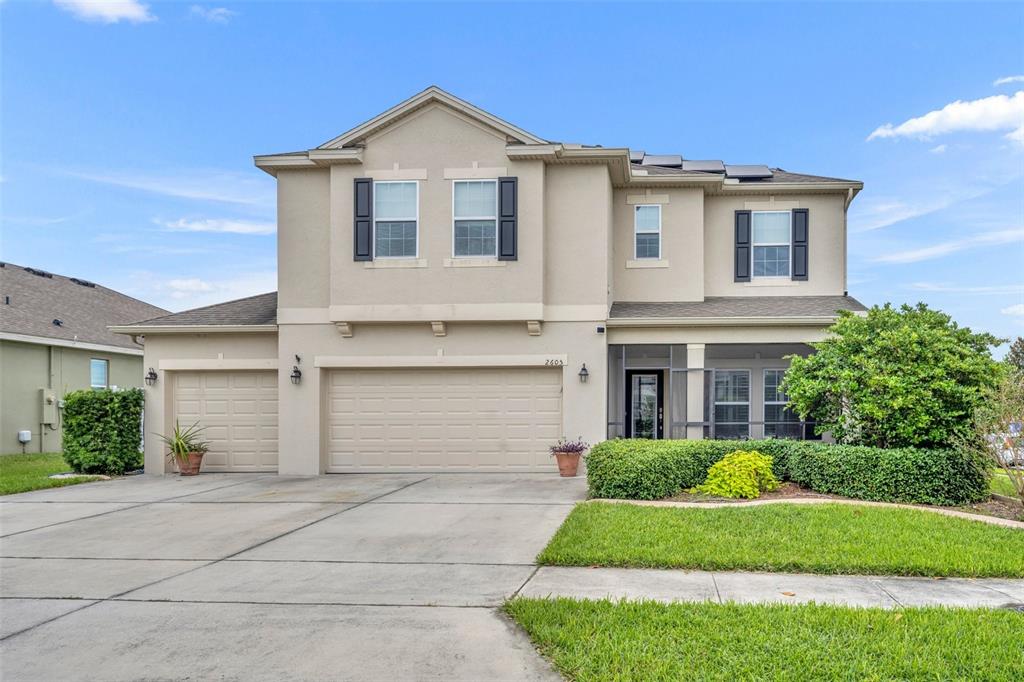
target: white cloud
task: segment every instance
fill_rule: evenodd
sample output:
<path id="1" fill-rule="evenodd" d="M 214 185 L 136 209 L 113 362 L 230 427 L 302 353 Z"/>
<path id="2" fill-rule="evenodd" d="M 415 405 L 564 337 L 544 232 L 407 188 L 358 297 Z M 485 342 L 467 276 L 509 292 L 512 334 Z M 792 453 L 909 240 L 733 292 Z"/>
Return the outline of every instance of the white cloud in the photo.
<path id="1" fill-rule="evenodd" d="M 966 131 L 1010 131 L 1006 137 L 1014 141 L 1024 142 L 1024 91 L 1018 91 L 1012 96 L 996 95 L 980 99 L 967 101 L 957 100 L 938 110 L 934 110 L 919 117 L 909 119 L 899 125 L 887 124 L 880 126 L 869 135 L 867 139 L 904 137 L 922 139 L 929 139 L 938 135 Z"/>
<path id="2" fill-rule="evenodd" d="M 979 198 L 993 192 L 993 187 L 969 187 L 965 189 L 955 189 L 939 192 L 930 189 L 926 198 L 911 200 L 883 197 L 869 199 L 859 204 L 855 204 L 850 216 L 851 231 L 862 232 L 875 230 L 908 220 L 946 209 L 958 203 Z"/>
<path id="3" fill-rule="evenodd" d="M 940 154 L 944 153 L 947 149 L 947 144 L 940 144 L 928 150 L 932 153 L 936 154 Z"/>
<path id="4" fill-rule="evenodd" d="M 1002 77 L 997 79 L 993 82 L 993 86 L 998 87 L 1002 85 L 1016 83 L 1024 83 L 1024 75 L 1012 75 L 1014 76 Z"/>
<path id="5" fill-rule="evenodd" d="M 231 18 L 237 15 L 237 12 L 224 7 L 207 7 L 199 5 L 191 5 L 188 15 L 200 18 L 209 22 L 227 24 Z"/>
<path id="6" fill-rule="evenodd" d="M 883 263 L 902 264 L 911 263 L 935 259 L 961 251 L 981 246 L 1005 244 L 1024 242 L 1024 228 L 1015 228 L 984 233 L 960 240 L 953 240 L 936 244 L 931 246 L 890 253 L 875 258 L 874 262 Z"/>
<path id="7" fill-rule="evenodd" d="M 142 3 L 137 0 L 53 0 L 57 6 L 71 13 L 81 20 L 109 24 L 124 21 L 132 23 L 141 23 L 155 21 L 157 17 L 150 13 L 148 5 Z"/>
<path id="8" fill-rule="evenodd" d="M 1024 283 L 1004 285 L 974 286 L 969 286 L 923 282 L 916 282 L 911 284 L 912 289 L 920 291 L 942 293 L 969 294 L 1024 294 Z"/>
<path id="9" fill-rule="evenodd" d="M 276 272 L 265 272 L 247 273 L 231 278 L 180 277 L 162 281 L 157 280 L 155 284 L 148 287 L 152 292 L 150 298 L 143 300 L 151 300 L 157 305 L 174 310 L 181 310 L 233 300 L 274 291 L 277 287 Z"/>
<path id="10" fill-rule="evenodd" d="M 1024 316 L 1024 303 L 1009 306 L 1001 309 L 1001 313 L 1006 315 L 1017 316 Z"/>
<path id="11" fill-rule="evenodd" d="M 178 198 L 236 204 L 256 207 L 269 208 L 274 205 L 275 193 L 273 183 L 257 179 L 250 175 L 226 171 L 210 170 L 186 170 L 170 173 L 116 173 L 67 171 L 62 169 L 55 172 L 90 181 Z"/>
<path id="12" fill-rule="evenodd" d="M 274 223 L 242 220 L 222 219 L 188 220 L 183 218 L 173 221 L 154 220 L 154 222 L 169 231 L 180 232 L 198 232 L 221 233 L 253 235 L 268 235 L 276 233 L 276 227 Z"/>

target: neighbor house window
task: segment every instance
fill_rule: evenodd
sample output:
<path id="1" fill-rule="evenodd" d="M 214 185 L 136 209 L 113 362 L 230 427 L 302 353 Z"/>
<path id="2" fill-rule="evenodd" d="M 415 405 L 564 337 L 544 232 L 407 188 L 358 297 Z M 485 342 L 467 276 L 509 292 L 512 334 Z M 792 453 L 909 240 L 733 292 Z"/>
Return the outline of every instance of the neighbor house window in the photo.
<path id="1" fill-rule="evenodd" d="M 634 207 L 635 249 L 635 259 L 661 259 L 661 205 L 639 205 Z"/>
<path id="2" fill-rule="evenodd" d="M 453 252 L 455 257 L 497 257 L 497 180 L 474 180 L 472 181 L 457 181 L 453 183 Z"/>
<path id="3" fill-rule="evenodd" d="M 90 386 L 94 389 L 104 389 L 108 387 L 108 360 L 102 359 L 90 359 Z"/>
<path id="4" fill-rule="evenodd" d="M 417 233 L 418 213 L 418 183 L 407 181 L 383 181 L 374 183 L 374 255 L 379 258 L 416 257 L 418 252 L 418 237 Z"/>
<path id="5" fill-rule="evenodd" d="M 764 374 L 764 433 L 766 437 L 783 438 L 802 438 L 802 431 L 799 417 L 790 409 L 786 406 L 790 399 L 781 389 L 786 369 L 765 369 Z"/>
<path id="6" fill-rule="evenodd" d="M 752 272 L 754 277 L 790 277 L 791 223 L 791 213 L 787 211 L 770 211 L 756 212 L 752 213 L 753 239 L 753 268 Z"/>
<path id="7" fill-rule="evenodd" d="M 750 370 L 715 370 L 714 372 L 714 431 L 716 439 L 745 439 L 749 437 L 750 393 Z"/>

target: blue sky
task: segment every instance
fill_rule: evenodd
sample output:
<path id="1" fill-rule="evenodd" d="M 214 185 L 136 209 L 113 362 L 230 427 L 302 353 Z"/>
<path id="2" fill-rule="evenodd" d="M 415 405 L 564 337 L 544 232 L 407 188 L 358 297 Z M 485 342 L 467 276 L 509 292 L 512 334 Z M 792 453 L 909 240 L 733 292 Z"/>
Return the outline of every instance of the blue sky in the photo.
<path id="1" fill-rule="evenodd" d="M 864 180 L 866 187 L 850 209 L 850 293 L 867 303 L 927 301 L 964 324 L 1004 336 L 1024 335 L 1024 5 L 1018 4 L 541 4 L 169 3 L 6 0 L 0 4 L 2 73 L 0 173 L 1 259 L 92 280 L 175 310 L 275 289 L 274 180 L 253 167 L 252 154 L 312 148 L 433 83 L 545 138 L 774 166 L 794 171 Z"/>

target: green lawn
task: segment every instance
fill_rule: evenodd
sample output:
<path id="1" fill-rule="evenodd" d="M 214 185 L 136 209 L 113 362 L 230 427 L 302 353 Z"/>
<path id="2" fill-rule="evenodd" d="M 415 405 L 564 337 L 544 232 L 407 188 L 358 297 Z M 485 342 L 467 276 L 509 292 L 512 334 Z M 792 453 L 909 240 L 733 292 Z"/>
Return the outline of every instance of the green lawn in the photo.
<path id="1" fill-rule="evenodd" d="M 1024 577 L 1024 530 L 1003 527 L 916 510 L 833 504 L 812 505 L 780 504 L 756 507 L 692 509 L 646 507 L 626 504 L 590 503 L 578 505 L 538 557 L 538 563 L 551 565 L 639 567 L 769 571 L 832 574 L 883 574 L 929 576 Z"/>
<path id="2" fill-rule="evenodd" d="M 48 479 L 48 475 L 70 471 L 70 467 L 63 459 L 61 453 L 36 453 L 32 454 L 22 454 L 0 455 L 0 496 L 40 489 L 65 486 L 95 480 L 94 476 L 83 476 L 70 479 Z"/>
<path id="3" fill-rule="evenodd" d="M 1016 490 L 1008 475 L 1001 471 L 996 470 L 992 472 L 992 477 L 990 483 L 990 492 L 1016 498 Z"/>
<path id="4" fill-rule="evenodd" d="M 894 610 L 860 609 L 819 605 L 748 605 L 705 603 L 675 604 L 518 598 L 507 603 L 505 609 L 528 632 L 536 644 L 569 680 L 970 680 L 1008 681 L 1024 679 L 1024 614 L 1005 610 L 979 610 L 931 608 Z"/>

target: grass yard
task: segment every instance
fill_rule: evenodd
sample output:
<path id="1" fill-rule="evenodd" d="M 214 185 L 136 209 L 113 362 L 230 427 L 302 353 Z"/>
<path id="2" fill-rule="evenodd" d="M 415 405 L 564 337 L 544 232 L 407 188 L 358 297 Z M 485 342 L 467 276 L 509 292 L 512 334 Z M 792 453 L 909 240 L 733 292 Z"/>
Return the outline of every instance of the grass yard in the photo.
<path id="1" fill-rule="evenodd" d="M 994 493 L 1016 498 L 1016 490 L 1008 475 L 1001 471 L 996 470 L 992 472 L 992 477 L 990 483 L 990 491 Z"/>
<path id="2" fill-rule="evenodd" d="M 1024 614 L 1012 611 L 929 608 L 896 610 L 860 609 L 818 605 L 748 605 L 705 603 L 677 604 L 516 598 L 505 605 L 506 611 L 529 633 L 534 642 L 569 680 L 969 680 L 1008 681 L 1024 679 Z"/>
<path id="3" fill-rule="evenodd" d="M 626 504 L 588 503 L 577 506 L 538 557 L 538 563 L 552 565 L 742 570 L 831 574 L 881 574 L 923 576 L 1024 577 L 1024 530 L 1003 527 L 916 510 L 833 504 L 811 505 L 779 504 L 756 507 L 693 509 L 646 507 Z"/>
<path id="4" fill-rule="evenodd" d="M 65 486 L 96 480 L 95 476 L 84 476 L 68 479 L 48 479 L 48 475 L 70 471 L 70 467 L 63 459 L 61 453 L 35 453 L 31 454 L 22 454 L 0 455 L 0 496 L 40 489 Z"/>

